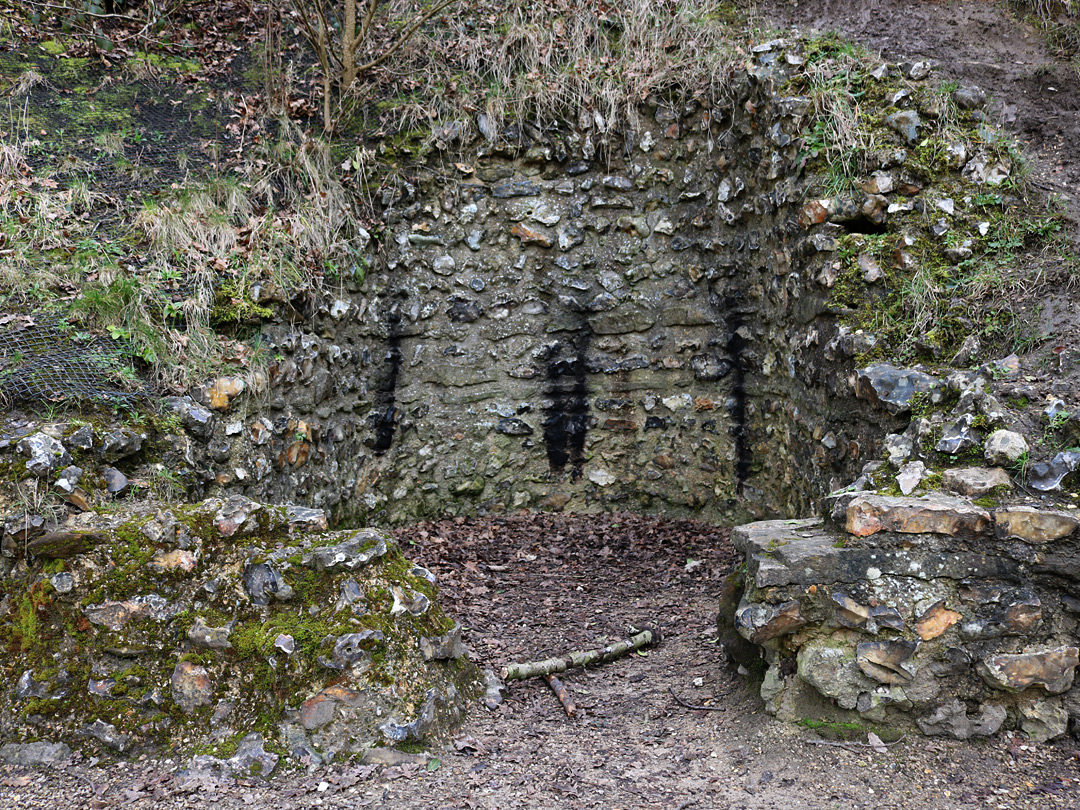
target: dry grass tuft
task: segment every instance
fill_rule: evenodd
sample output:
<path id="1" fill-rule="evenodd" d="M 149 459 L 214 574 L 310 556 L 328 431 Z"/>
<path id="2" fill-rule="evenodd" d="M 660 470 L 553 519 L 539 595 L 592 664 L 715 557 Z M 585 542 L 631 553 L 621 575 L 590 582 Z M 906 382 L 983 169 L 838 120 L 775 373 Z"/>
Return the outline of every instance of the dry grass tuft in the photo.
<path id="1" fill-rule="evenodd" d="M 404 49 L 401 63 L 388 67 L 382 78 L 406 68 L 412 81 L 397 85 L 403 92 L 389 104 L 390 129 L 407 130 L 441 120 L 473 121 L 483 113 L 488 136 L 496 137 L 505 120 L 532 124 L 542 129 L 565 121 L 580 111 L 588 116 L 583 121 L 603 138 L 634 123 L 636 107 L 650 94 L 673 99 L 699 98 L 708 104 L 726 92 L 728 76 L 737 51 L 725 16 L 727 5 L 706 0 L 618 0 L 609 4 L 586 4 L 569 0 L 548 0 L 514 5 L 502 14 L 455 20 L 436 30 L 430 30 Z"/>

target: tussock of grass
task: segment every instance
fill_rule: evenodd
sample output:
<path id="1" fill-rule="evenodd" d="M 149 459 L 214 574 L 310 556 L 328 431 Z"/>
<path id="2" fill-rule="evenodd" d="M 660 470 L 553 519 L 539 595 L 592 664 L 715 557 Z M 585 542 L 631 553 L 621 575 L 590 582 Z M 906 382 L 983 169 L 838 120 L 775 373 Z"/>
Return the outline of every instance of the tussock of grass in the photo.
<path id="1" fill-rule="evenodd" d="M 506 120 L 546 127 L 578 116 L 603 139 L 633 123 L 636 107 L 651 93 L 664 97 L 712 99 L 724 92 L 737 51 L 729 22 L 729 5 L 703 0 L 620 0 L 604 5 L 581 4 L 567 0 L 548 0 L 538 3 L 514 4 L 500 15 L 476 15 L 427 32 L 403 49 L 402 57 L 367 86 L 367 93 L 377 96 L 395 83 L 400 94 L 383 104 L 391 128 L 402 132 L 440 120 L 474 126 L 477 113 L 485 115 L 487 133 L 495 137 Z M 403 68 L 412 79 L 397 82 Z"/>

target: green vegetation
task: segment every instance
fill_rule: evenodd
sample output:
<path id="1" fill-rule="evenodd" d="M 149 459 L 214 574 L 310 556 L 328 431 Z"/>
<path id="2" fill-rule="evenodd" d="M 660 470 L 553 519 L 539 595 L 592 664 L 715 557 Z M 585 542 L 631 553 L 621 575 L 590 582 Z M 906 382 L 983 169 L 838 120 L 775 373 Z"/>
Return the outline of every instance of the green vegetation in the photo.
<path id="1" fill-rule="evenodd" d="M 813 102 L 812 114 L 803 132 L 811 194 L 821 193 L 834 207 L 865 199 L 866 180 L 889 154 L 901 155 L 891 175 L 912 200 L 893 194 L 894 209 L 877 224 L 857 225 L 839 236 L 830 302 L 851 326 L 873 335 L 877 343 L 863 360 L 892 359 L 902 362 L 948 360 L 968 335 L 978 334 L 983 345 L 1007 352 L 1033 348 L 1040 338 L 1031 332 L 1023 306 L 1047 283 L 1074 285 L 1080 277 L 1080 261 L 1064 231 L 1065 219 L 1054 205 L 1042 210 L 1025 198 L 1027 165 L 1013 142 L 988 130 L 978 118 L 954 105 L 955 82 L 931 87 L 877 69 L 879 61 L 833 37 L 808 42 L 806 68 L 784 91 L 808 95 Z M 920 139 L 910 146 L 886 125 L 883 118 L 904 108 L 920 112 Z M 997 171 L 997 185 L 979 185 L 960 175 L 959 166 L 977 151 L 989 171 Z"/>

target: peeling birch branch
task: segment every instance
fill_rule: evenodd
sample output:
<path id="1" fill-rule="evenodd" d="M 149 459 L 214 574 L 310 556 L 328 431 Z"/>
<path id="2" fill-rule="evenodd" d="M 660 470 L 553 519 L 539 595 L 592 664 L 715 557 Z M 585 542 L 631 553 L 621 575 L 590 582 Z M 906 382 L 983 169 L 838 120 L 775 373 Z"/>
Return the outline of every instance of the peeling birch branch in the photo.
<path id="1" fill-rule="evenodd" d="M 659 640 L 659 631 L 644 630 L 626 639 L 601 648 L 584 651 L 574 651 L 561 656 L 539 661 L 514 663 L 502 668 L 500 674 L 501 680 L 514 680 L 560 673 L 573 668 L 605 663 L 647 646 Z"/>

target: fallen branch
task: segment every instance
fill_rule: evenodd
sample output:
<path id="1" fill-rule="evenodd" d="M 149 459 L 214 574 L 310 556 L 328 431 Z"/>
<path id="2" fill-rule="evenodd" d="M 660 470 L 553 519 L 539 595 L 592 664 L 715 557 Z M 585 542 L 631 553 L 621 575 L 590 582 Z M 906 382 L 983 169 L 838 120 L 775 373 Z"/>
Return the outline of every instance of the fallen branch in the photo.
<path id="1" fill-rule="evenodd" d="M 640 632 L 628 639 L 597 649 L 571 652 L 563 656 L 532 662 L 514 663 L 502 668 L 500 674 L 502 680 L 511 680 L 550 675 L 573 668 L 606 663 L 649 645 L 659 640 L 659 631 L 646 630 Z"/>
<path id="2" fill-rule="evenodd" d="M 548 674 L 543 677 L 563 705 L 568 717 L 574 718 L 576 714 L 576 707 L 571 698 L 565 685 L 559 678 L 552 674 Z"/>
<path id="3" fill-rule="evenodd" d="M 715 711 L 725 711 L 727 707 L 719 706 L 697 705 L 689 703 L 676 694 L 673 687 L 669 687 L 669 691 L 673 698 L 682 706 L 688 709 L 696 710 Z"/>

